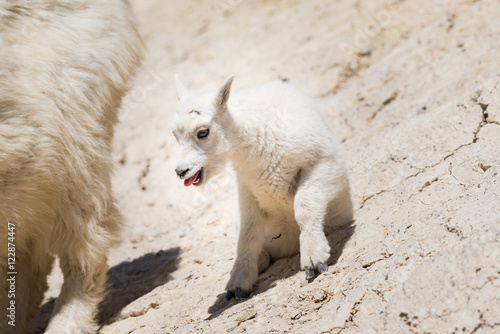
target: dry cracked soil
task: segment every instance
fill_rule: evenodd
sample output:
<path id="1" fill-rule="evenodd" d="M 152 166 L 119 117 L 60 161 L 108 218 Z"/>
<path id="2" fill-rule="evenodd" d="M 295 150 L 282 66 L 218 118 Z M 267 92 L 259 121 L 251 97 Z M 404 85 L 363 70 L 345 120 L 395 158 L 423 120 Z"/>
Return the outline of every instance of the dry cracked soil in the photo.
<path id="1" fill-rule="evenodd" d="M 116 171 L 113 185 L 127 224 L 124 242 L 109 251 L 109 293 L 100 311 L 101 333 L 355 333 L 500 333 L 500 2 L 496 0 L 352 0 L 212 0 L 208 1 L 132 0 L 147 49 L 144 64 L 123 106 L 115 140 Z M 236 73 L 234 91 L 276 79 L 288 80 L 312 97 L 320 106 L 345 149 L 355 205 L 355 227 L 339 230 L 329 236 L 333 253 L 328 272 L 308 283 L 299 267 L 299 256 L 277 261 L 261 275 L 250 299 L 224 301 L 224 290 L 236 253 L 236 231 L 231 219 L 236 205 L 236 182 L 231 167 L 201 188 L 185 188 L 173 172 L 180 151 L 169 128 L 177 103 L 172 77 L 176 71 L 192 89 L 215 89 L 229 73 Z M 51 275 L 49 289 L 37 323 L 42 331 L 61 285 L 61 273 L 56 269 Z"/>

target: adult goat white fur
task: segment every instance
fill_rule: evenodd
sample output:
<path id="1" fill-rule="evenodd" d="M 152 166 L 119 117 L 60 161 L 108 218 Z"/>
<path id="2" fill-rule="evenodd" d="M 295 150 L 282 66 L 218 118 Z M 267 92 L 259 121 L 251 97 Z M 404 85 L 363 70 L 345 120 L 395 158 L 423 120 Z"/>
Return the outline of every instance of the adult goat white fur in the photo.
<path id="1" fill-rule="evenodd" d="M 293 255 L 300 251 L 300 263 L 308 278 L 327 270 L 327 262 L 330 256 L 330 249 L 324 228 L 347 224 L 352 221 L 352 205 L 349 183 L 341 146 L 335 137 L 313 101 L 291 85 L 277 81 L 229 95 L 233 77 L 229 77 L 216 92 L 191 93 L 176 76 L 176 87 L 179 103 L 172 125 L 174 134 L 181 146 L 180 160 L 175 171 L 188 187 L 192 184 L 200 185 L 222 170 L 226 160 L 230 160 L 237 174 L 239 195 L 240 222 L 236 261 L 226 288 L 228 299 L 246 297 L 256 281 L 259 273 L 266 269 L 272 260 Z"/>
<path id="2" fill-rule="evenodd" d="M 129 82 L 140 62 L 142 45 L 128 0 L 40 0 L 36 1 L 0 1 L 0 272 L 0 333 L 26 333 L 30 331 L 30 319 L 35 316 L 47 287 L 46 278 L 51 269 L 54 257 L 59 256 L 64 279 L 61 293 L 56 302 L 46 333 L 94 333 L 98 328 L 95 319 L 98 304 L 102 300 L 107 271 L 106 251 L 120 236 L 121 217 L 116 207 L 111 189 L 112 151 L 113 128 L 122 99 L 129 87 Z M 6 266 L 12 252 L 8 252 L 7 241 L 15 232 L 15 266 Z M 7 273 L 15 271 L 15 298 L 8 297 Z M 15 301 L 15 312 L 5 311 Z"/>

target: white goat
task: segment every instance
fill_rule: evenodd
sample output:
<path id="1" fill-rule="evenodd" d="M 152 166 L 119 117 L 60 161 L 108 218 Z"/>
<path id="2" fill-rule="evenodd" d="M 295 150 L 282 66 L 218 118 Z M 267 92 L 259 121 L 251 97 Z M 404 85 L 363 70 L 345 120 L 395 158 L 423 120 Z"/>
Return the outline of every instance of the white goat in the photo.
<path id="1" fill-rule="evenodd" d="M 25 333 L 30 331 L 30 318 L 36 315 L 47 286 L 46 277 L 51 270 L 54 255 L 59 256 L 64 279 L 61 293 L 56 302 L 46 333 L 94 333 L 98 327 L 95 321 L 97 306 L 102 299 L 107 270 L 106 251 L 120 235 L 121 217 L 117 210 L 111 190 L 112 150 L 113 127 L 117 120 L 117 111 L 128 88 L 130 79 L 141 60 L 142 44 L 127 0 L 38 0 L 34 1 L 0 1 L 0 273 L 0 333 Z"/>
<path id="2" fill-rule="evenodd" d="M 231 161 L 238 177 L 240 214 L 241 218 L 236 260 L 227 287 L 226 299 L 247 297 L 256 281 L 259 273 L 266 269 L 272 260 L 293 255 L 300 251 L 301 268 L 306 270 L 306 278 L 312 278 L 318 272 L 325 272 L 330 254 L 330 247 L 324 231 L 325 226 L 342 225 L 352 221 L 352 206 L 349 183 L 341 146 L 335 137 L 313 101 L 288 83 L 274 82 L 234 94 L 229 98 L 233 76 L 229 77 L 216 92 L 190 93 L 176 75 L 176 87 L 179 103 L 172 127 L 181 148 L 181 155 L 176 171 L 187 187 L 192 184 L 199 185 L 221 171 L 227 158 Z"/>

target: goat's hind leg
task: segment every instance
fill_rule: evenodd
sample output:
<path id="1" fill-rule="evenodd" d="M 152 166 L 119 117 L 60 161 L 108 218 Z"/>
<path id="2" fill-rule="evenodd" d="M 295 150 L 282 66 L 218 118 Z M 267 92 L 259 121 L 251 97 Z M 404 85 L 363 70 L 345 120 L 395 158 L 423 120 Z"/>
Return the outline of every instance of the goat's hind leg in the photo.
<path id="1" fill-rule="evenodd" d="M 112 241 L 105 235 L 109 232 L 100 224 L 89 231 L 82 232 L 77 240 L 73 240 L 69 250 L 61 250 L 60 259 L 60 264 L 64 277 L 64 282 L 59 296 L 56 301 L 52 317 L 47 328 L 46 333 L 54 334 L 63 333 L 96 333 L 99 327 L 95 320 L 99 304 L 104 296 L 104 290 L 107 276 L 107 263 L 106 252 Z"/>
<path id="2" fill-rule="evenodd" d="M 64 254 L 60 259 L 60 263 L 64 278 L 64 282 L 59 296 L 56 301 L 52 317 L 45 333 L 95 333 L 98 328 L 95 319 L 98 305 L 104 297 L 103 293 L 106 280 L 107 267 L 105 254 L 100 254 L 98 258 L 84 265 Z"/>

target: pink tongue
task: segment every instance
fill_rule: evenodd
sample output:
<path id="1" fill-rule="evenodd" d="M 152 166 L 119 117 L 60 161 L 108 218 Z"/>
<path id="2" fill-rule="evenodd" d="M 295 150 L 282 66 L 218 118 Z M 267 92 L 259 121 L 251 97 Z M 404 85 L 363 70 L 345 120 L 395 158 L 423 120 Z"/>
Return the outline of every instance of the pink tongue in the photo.
<path id="1" fill-rule="evenodd" d="M 193 183 L 198 177 L 200 173 L 200 171 L 198 171 L 195 175 L 190 178 L 184 180 L 184 185 L 187 187 L 193 184 Z"/>

